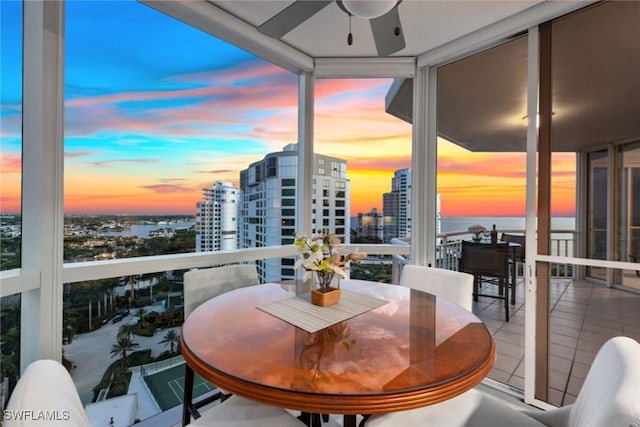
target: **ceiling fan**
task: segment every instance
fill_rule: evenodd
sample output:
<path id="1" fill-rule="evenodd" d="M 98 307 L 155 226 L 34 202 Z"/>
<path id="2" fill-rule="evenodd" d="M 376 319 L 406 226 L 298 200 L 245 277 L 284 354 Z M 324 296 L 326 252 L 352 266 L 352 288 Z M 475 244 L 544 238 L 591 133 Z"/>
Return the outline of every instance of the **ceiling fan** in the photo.
<path id="1" fill-rule="evenodd" d="M 403 0 L 297 0 L 256 28 L 258 31 L 268 36 L 279 39 L 300 25 L 333 2 L 351 18 L 352 16 L 369 19 L 377 51 L 379 56 L 385 56 L 390 55 L 406 47 L 398 11 L 398 6 Z M 347 43 L 351 45 L 353 38 L 350 30 Z"/>

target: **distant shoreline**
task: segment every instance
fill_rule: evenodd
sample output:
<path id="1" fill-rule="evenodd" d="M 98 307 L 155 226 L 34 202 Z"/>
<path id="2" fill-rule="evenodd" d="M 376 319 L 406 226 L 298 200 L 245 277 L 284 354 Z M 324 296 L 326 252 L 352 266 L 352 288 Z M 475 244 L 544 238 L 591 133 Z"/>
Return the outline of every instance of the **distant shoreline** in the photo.
<path id="1" fill-rule="evenodd" d="M 444 233 L 458 231 L 467 230 L 470 226 L 478 224 L 490 229 L 495 223 L 497 230 L 524 230 L 526 217 L 501 217 L 479 216 L 473 217 L 442 217 L 440 220 L 440 232 Z M 551 228 L 554 230 L 575 230 L 575 217 L 551 217 Z"/>

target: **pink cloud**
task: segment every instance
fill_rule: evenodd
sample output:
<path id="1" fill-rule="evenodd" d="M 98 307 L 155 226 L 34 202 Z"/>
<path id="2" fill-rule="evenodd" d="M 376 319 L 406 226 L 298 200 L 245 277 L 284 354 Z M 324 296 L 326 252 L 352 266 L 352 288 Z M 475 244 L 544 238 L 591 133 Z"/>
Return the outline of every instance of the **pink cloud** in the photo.
<path id="1" fill-rule="evenodd" d="M 172 79 L 197 84 L 210 84 L 204 87 L 170 91 L 130 92 L 71 100 L 67 102 L 69 122 L 74 134 L 90 134 L 102 129 L 123 130 L 153 135 L 205 136 L 215 132 L 216 136 L 230 138 L 252 138 L 265 142 L 273 141 L 280 145 L 297 140 L 297 79 L 291 74 L 267 63 L 254 62 L 227 69 L 181 75 Z M 383 97 L 371 102 L 361 99 L 370 89 L 386 87 L 388 80 L 374 80 L 370 79 L 350 80 L 332 79 L 318 81 L 316 91 L 319 126 L 323 126 L 323 121 L 342 117 L 346 125 L 365 127 L 376 122 L 369 117 L 372 111 L 383 114 Z M 184 100 L 191 103 L 177 107 L 148 109 L 137 112 L 135 118 L 117 107 L 119 103 L 127 101 L 144 101 L 153 99 L 174 100 Z M 363 137 L 352 138 L 344 136 L 333 140 L 347 142 Z M 238 86 L 237 81 L 249 80 L 253 83 L 249 86 Z M 236 130 L 229 126 L 242 126 Z M 390 118 L 391 124 L 398 119 Z"/>
<path id="2" fill-rule="evenodd" d="M 160 163 L 162 159 L 117 159 L 115 160 L 108 160 L 92 162 L 90 164 L 97 167 L 109 167 L 113 165 L 120 164 L 145 164 Z"/>
<path id="3" fill-rule="evenodd" d="M 142 189 L 150 190 L 154 193 L 162 194 L 177 193 L 189 193 L 193 192 L 193 188 L 174 184 L 154 184 L 152 185 L 139 186 L 139 188 L 144 188 Z"/>
<path id="4" fill-rule="evenodd" d="M 185 178 L 162 178 L 161 177 L 160 182 L 167 183 L 180 182 L 185 181 L 189 181 Z"/>
<path id="5" fill-rule="evenodd" d="M 297 141 L 297 78 L 289 73 L 269 64 L 254 62 L 223 70 L 195 73 L 178 76 L 173 80 L 210 85 L 193 89 L 144 93 L 125 93 L 70 101 L 70 108 L 78 114 L 68 114 L 75 135 L 90 134 L 103 130 L 185 138 L 207 138 L 214 134 L 216 139 L 235 140 L 255 140 L 264 145 L 266 151 L 280 150 L 284 145 Z M 334 153 L 341 151 L 339 144 L 352 150 L 354 145 L 364 141 L 380 150 L 401 139 L 410 140 L 410 126 L 384 113 L 384 97 L 380 94 L 389 84 L 389 80 L 358 79 L 354 80 L 331 79 L 318 81 L 316 85 L 316 137 L 320 148 L 324 142 L 330 142 Z M 179 107 L 147 109 L 137 112 L 135 117 L 120 109 L 117 104 L 124 101 L 153 99 L 155 96 L 164 99 L 188 99 L 191 103 Z M 249 86 L 239 86 L 233 83 L 244 80 L 256 83 Z M 377 94 L 371 94 L 372 89 L 380 89 Z M 225 175 L 223 171 L 211 174 Z M 391 168 L 382 166 L 386 171 Z"/>
<path id="6" fill-rule="evenodd" d="M 272 94 L 279 93 L 279 97 L 273 97 L 272 101 L 276 102 L 275 106 L 297 104 L 297 94 L 295 84 L 292 99 L 282 96 L 281 90 L 283 86 L 290 87 L 290 83 L 282 81 L 281 75 L 293 76 L 292 74 L 273 66 L 266 66 L 260 63 L 252 63 L 249 68 L 244 64 L 237 64 L 234 68 L 209 72 L 202 72 L 183 75 L 177 77 L 172 80 L 198 85 L 207 85 L 201 87 L 182 89 L 146 91 L 142 92 L 126 92 L 96 96 L 77 98 L 65 101 L 65 107 L 89 107 L 95 105 L 119 104 L 125 102 L 156 100 L 163 100 L 220 99 L 231 101 L 233 105 L 247 106 L 241 102 L 255 101 L 266 94 Z M 249 77 L 257 82 L 249 86 L 238 85 L 238 82 Z M 290 82 L 298 81 L 289 76 Z"/>
<path id="7" fill-rule="evenodd" d="M 20 173 L 22 169 L 22 160 L 21 156 L 9 153 L 0 153 L 0 163 L 2 171 L 2 174 L 16 173 Z"/>
<path id="8" fill-rule="evenodd" d="M 258 65 L 253 68 L 237 73 L 237 68 L 218 72 L 193 74 L 189 76 L 215 80 L 218 85 L 227 81 L 234 81 L 230 78 L 237 74 L 241 76 L 262 77 L 264 82 L 250 86 L 235 86 L 230 84 L 172 91 L 130 92 L 71 100 L 67 102 L 69 128 L 77 135 L 94 133 L 103 130 L 123 130 L 155 135 L 204 136 L 214 132 L 218 135 L 231 125 L 240 125 L 245 127 L 237 132 L 229 132 L 230 136 L 246 138 L 253 135 L 246 135 L 246 126 L 261 123 L 265 114 L 268 116 L 279 115 L 281 119 L 283 110 L 292 126 L 296 126 L 297 97 L 296 78 L 290 74 L 271 66 Z M 176 107 L 167 108 L 159 107 L 137 111 L 135 117 L 119 108 L 118 104 L 127 101 L 153 100 L 151 99 L 184 100 L 186 104 Z M 273 80 L 264 79 L 265 74 L 277 77 Z M 260 131 L 254 134 L 263 136 L 266 134 Z"/>
<path id="9" fill-rule="evenodd" d="M 197 171 L 197 173 L 204 174 L 214 174 L 212 175 L 220 174 L 237 173 L 237 171 L 228 169 L 221 169 L 219 170 L 201 170 Z"/>
<path id="10" fill-rule="evenodd" d="M 371 89 L 378 88 L 382 85 L 388 85 L 388 80 L 370 79 L 322 79 L 316 81 L 315 88 L 315 94 L 316 98 L 321 99 L 340 93 L 347 93 L 354 92 L 365 93 L 370 91 Z"/>
<path id="11" fill-rule="evenodd" d="M 71 152 L 65 151 L 64 156 L 67 159 L 79 158 L 84 157 L 91 156 L 97 154 L 98 154 L 98 152 L 86 151 L 73 151 Z"/>
<path id="12" fill-rule="evenodd" d="M 221 83 L 228 84 L 235 84 L 240 81 L 247 81 L 260 80 L 268 77 L 275 79 L 284 75 L 290 75 L 290 73 L 274 65 L 260 61 L 244 61 L 236 63 L 234 67 L 230 68 L 212 71 L 204 71 L 193 73 L 188 73 L 177 76 L 171 79 L 174 81 L 191 82 L 195 81 L 218 85 Z"/>

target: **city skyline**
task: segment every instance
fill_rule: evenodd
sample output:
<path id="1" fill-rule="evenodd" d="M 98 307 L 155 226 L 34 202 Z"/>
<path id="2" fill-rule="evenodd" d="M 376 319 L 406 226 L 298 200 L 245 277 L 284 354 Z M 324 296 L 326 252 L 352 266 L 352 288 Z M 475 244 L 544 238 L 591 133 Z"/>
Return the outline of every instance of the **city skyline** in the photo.
<path id="1" fill-rule="evenodd" d="M 135 2 L 77 2 L 66 3 L 65 149 L 65 214 L 193 214 L 203 189 L 218 181 L 239 182 L 239 171 L 297 140 L 297 76 Z M 384 98 L 392 79 L 317 79 L 315 86 L 315 152 L 347 160 L 352 191 L 351 217 L 375 207 L 382 211 L 382 194 L 388 190 L 393 171 L 411 166 L 411 125 L 384 112 Z M 453 216 L 524 216 L 525 153 L 471 153 L 440 138 L 438 150 L 438 192 L 442 194 L 442 214 Z M 2 213 L 20 213 L 21 134 L 21 87 L 19 2 L 2 2 L 2 101 L 0 134 L 2 147 Z M 570 176 L 566 181 L 554 180 L 556 214 L 571 215 L 576 203 Z M 556 160 L 561 177 L 575 170 L 575 160 L 570 155 Z"/>

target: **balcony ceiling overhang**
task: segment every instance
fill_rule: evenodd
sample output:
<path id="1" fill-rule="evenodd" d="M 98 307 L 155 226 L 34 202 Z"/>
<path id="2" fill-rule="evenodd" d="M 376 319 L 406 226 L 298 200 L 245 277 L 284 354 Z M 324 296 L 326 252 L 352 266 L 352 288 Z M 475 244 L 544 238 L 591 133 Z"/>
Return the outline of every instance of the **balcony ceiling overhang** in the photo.
<path id="1" fill-rule="evenodd" d="M 553 24 L 552 43 L 552 148 L 554 152 L 581 152 L 609 144 L 640 140 L 640 97 L 633 95 L 640 92 L 640 2 L 614 2 L 586 9 L 568 19 L 559 19 Z M 526 143 L 527 38 L 523 37 L 441 67 L 438 73 L 438 135 L 474 152 L 524 152 Z M 387 112 L 411 122 L 413 83 L 411 78 L 395 81 L 387 97 Z"/>

